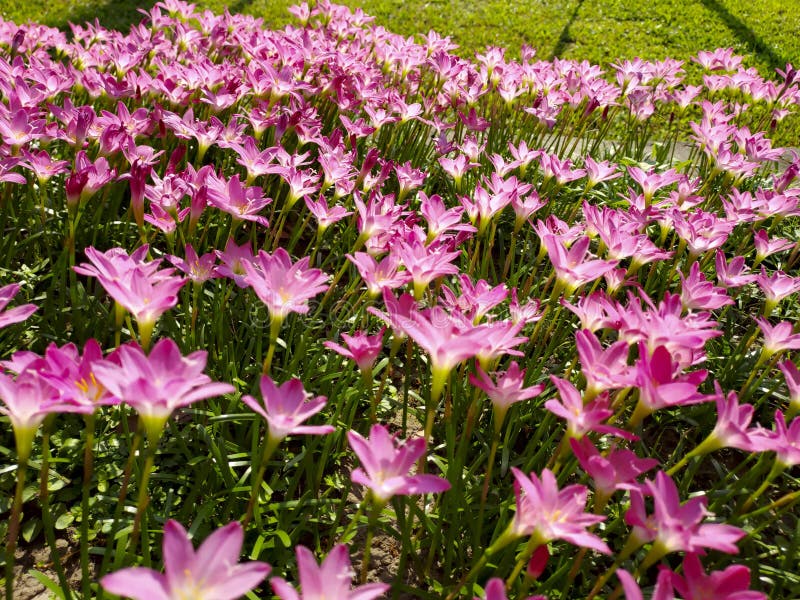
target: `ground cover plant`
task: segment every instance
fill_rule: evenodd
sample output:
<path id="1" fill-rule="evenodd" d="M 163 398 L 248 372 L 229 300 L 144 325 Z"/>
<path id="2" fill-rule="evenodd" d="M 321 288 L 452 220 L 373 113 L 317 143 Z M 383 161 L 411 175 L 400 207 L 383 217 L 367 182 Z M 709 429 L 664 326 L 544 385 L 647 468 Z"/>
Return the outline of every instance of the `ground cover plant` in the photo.
<path id="1" fill-rule="evenodd" d="M 369 15 L 327 2 L 292 7 L 295 24 L 275 31 L 253 17 L 201 11 L 178 0 L 164 0 L 126 34 L 94 25 L 73 25 L 70 35 L 43 25 L 0 22 L 0 220 L 3 232 L 0 259 L 0 401 L 6 598 L 20 597 L 15 582 L 31 575 L 58 597 L 203 598 L 644 598 L 792 598 L 800 593 L 797 571 L 800 374 L 797 367 L 798 153 L 773 143 L 800 100 L 797 71 L 789 63 L 766 79 L 728 47 L 694 55 L 702 85 L 686 84 L 681 60 L 618 60 L 605 69 L 587 62 L 539 59 L 530 51 L 513 61 L 493 47 L 470 60 L 454 55 L 451 41 L 432 32 L 416 41 L 374 25 Z M 26 564 L 25 548 L 43 540 L 51 552 L 49 564 Z"/>

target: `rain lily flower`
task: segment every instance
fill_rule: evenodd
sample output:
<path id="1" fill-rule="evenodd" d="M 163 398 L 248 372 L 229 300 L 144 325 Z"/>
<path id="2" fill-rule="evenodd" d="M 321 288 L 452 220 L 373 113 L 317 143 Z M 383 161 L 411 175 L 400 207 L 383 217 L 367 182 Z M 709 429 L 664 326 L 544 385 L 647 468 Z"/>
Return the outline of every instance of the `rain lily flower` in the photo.
<path id="1" fill-rule="evenodd" d="M 584 512 L 588 489 L 581 485 L 571 485 L 559 490 L 555 475 L 548 469 L 543 469 L 541 479 L 534 472 L 528 477 L 521 470 L 511 467 L 515 480 L 515 490 L 517 510 L 513 520 L 504 534 L 492 546 L 504 545 L 517 538 L 531 536 L 538 546 L 557 539 L 563 540 L 575 545 L 589 548 L 605 554 L 611 554 L 609 547 L 597 535 L 587 532 L 588 528 L 604 520 L 603 516 L 589 514 Z"/>
<path id="2" fill-rule="evenodd" d="M 670 573 L 672 585 L 684 600 L 702 600 L 706 598 L 713 598 L 717 600 L 767 600 L 767 594 L 750 590 L 750 569 L 743 565 L 731 565 L 720 571 L 705 573 L 698 554 L 690 553 L 683 560 L 683 576 L 674 573 Z"/>
<path id="3" fill-rule="evenodd" d="M 269 376 L 261 375 L 260 386 L 263 403 L 248 395 L 242 396 L 242 401 L 266 420 L 269 426 L 268 437 L 277 443 L 290 435 L 307 434 L 322 435 L 334 432 L 334 427 L 327 425 L 315 426 L 301 425 L 304 421 L 320 411 L 324 407 L 327 400 L 323 395 L 312 398 L 310 394 L 306 392 L 300 379 L 294 378 L 277 386 Z"/>
<path id="4" fill-rule="evenodd" d="M 478 366 L 476 375 L 470 374 L 469 379 L 471 383 L 486 393 L 492 403 L 494 411 L 494 422 L 495 432 L 499 432 L 507 412 L 512 404 L 532 398 L 540 394 L 545 386 L 541 384 L 523 388 L 525 370 L 519 368 L 517 361 L 513 361 L 506 372 L 495 372 L 496 383 Z"/>
<path id="5" fill-rule="evenodd" d="M 382 328 L 377 334 L 370 336 L 360 331 L 351 336 L 343 332 L 342 337 L 347 346 L 346 348 L 336 343 L 329 341 L 324 342 L 325 347 L 332 350 L 345 357 L 353 360 L 362 372 L 371 371 L 373 365 L 383 346 L 383 339 L 386 328 Z"/>
<path id="6" fill-rule="evenodd" d="M 779 352 L 789 349 L 795 350 L 800 348 L 800 334 L 793 334 L 793 323 L 786 321 L 782 321 L 773 326 L 765 319 L 756 317 L 755 319 L 764 337 L 763 353 L 765 358 L 769 358 Z"/>
<path id="7" fill-rule="evenodd" d="M 545 408 L 554 414 L 567 421 L 567 437 L 579 439 L 591 431 L 610 434 L 629 439 L 637 439 L 634 435 L 628 432 L 603 423 L 615 412 L 609 407 L 607 394 L 603 394 L 591 401 L 586 403 L 575 386 L 565 380 L 551 375 L 551 380 L 558 390 L 561 401 L 552 399 L 545 402 Z"/>
<path id="8" fill-rule="evenodd" d="M 371 426 L 369 438 L 365 438 L 353 430 L 347 431 L 348 441 L 364 467 L 356 468 L 352 473 L 352 481 L 368 487 L 372 496 L 378 504 L 384 504 L 395 495 L 411 495 L 443 492 L 450 489 L 450 483 L 446 480 L 430 474 L 409 475 L 410 470 L 417 460 L 426 453 L 426 442 L 424 438 L 418 437 L 399 442 L 396 437 L 390 435 L 387 428 L 378 424 Z"/>
<path id="9" fill-rule="evenodd" d="M 327 289 L 328 276 L 318 269 L 308 267 L 310 257 L 305 257 L 294 263 L 284 248 L 279 248 L 271 255 L 262 250 L 252 262 L 248 261 L 243 263 L 247 282 L 267 307 L 272 319 L 281 322 L 292 312 L 304 314 L 309 311 L 308 300 Z"/>
<path id="10" fill-rule="evenodd" d="M 57 389 L 52 386 L 37 372 L 33 370 L 23 370 L 15 379 L 0 373 L 0 413 L 8 417 L 11 423 L 14 434 L 19 462 L 27 462 L 32 448 L 33 440 L 37 430 L 48 414 L 67 411 L 71 409 L 69 405 L 61 400 Z"/>
<path id="11" fill-rule="evenodd" d="M 571 438 L 570 443 L 573 451 L 581 466 L 594 481 L 595 496 L 595 508 L 602 508 L 616 490 L 627 490 L 635 488 L 637 484 L 635 480 L 640 475 L 658 465 L 658 460 L 649 458 L 640 458 L 630 450 L 614 448 L 603 456 L 586 436 L 580 439 Z"/>
<path id="12" fill-rule="evenodd" d="M 494 578 L 488 581 L 485 588 L 485 594 L 482 600 L 507 600 L 504 580 L 498 578 Z M 540 595 L 526 597 L 526 600 L 546 600 L 547 597 Z M 482 599 L 476 596 L 474 600 L 480 600 Z"/>
<path id="13" fill-rule="evenodd" d="M 167 420 L 175 409 L 211 397 L 235 392 L 234 387 L 226 383 L 214 382 L 203 371 L 206 365 L 207 351 L 197 351 L 185 357 L 181 353 L 176 343 L 169 338 L 157 341 L 148 356 L 139 346 L 131 343 L 119 347 L 116 353 L 117 362 L 99 360 L 94 363 L 93 370 L 96 379 L 115 398 L 135 408 L 143 424 L 150 441 L 156 443 Z"/>
<path id="14" fill-rule="evenodd" d="M 20 287 L 19 284 L 13 283 L 0 288 L 0 328 L 26 320 L 30 316 L 38 309 L 34 304 L 26 304 L 18 306 L 8 310 L 4 310 L 9 303 L 19 291 Z"/>
<path id="15" fill-rule="evenodd" d="M 235 521 L 218 529 L 206 538 L 196 551 L 193 547 L 187 532 L 178 522 L 169 519 L 164 527 L 163 550 L 164 574 L 145 567 L 126 568 L 104 576 L 100 583 L 108 592 L 136 600 L 235 600 L 255 588 L 272 570 L 267 563 L 256 561 L 238 564 L 244 537 L 241 524 Z"/>
<path id="16" fill-rule="evenodd" d="M 353 575 L 348 549 L 345 545 L 339 544 L 334 547 L 319 566 L 316 561 L 312 552 L 303 546 L 299 545 L 295 547 L 300 581 L 300 592 L 280 577 L 273 577 L 270 582 L 274 592 L 281 600 L 371 600 L 382 595 L 391 587 L 387 584 L 377 583 L 367 584 L 351 589 L 351 583 Z"/>
<path id="17" fill-rule="evenodd" d="M 625 516 L 625 522 L 634 527 L 633 534 L 640 543 L 655 542 L 645 562 L 645 566 L 649 566 L 668 553 L 677 551 L 692 552 L 700 552 L 704 548 L 710 548 L 733 554 L 739 553 L 736 542 L 745 535 L 744 531 L 734 526 L 723 524 L 701 524 L 700 522 L 709 514 L 706 509 L 707 500 L 704 496 L 691 498 L 684 503 L 680 502 L 677 488 L 673 480 L 663 471 L 659 471 L 654 481 L 649 479 L 640 489 L 631 489 L 631 505 Z M 645 513 L 644 494 L 652 496 L 654 505 L 654 513 L 649 516 Z"/>

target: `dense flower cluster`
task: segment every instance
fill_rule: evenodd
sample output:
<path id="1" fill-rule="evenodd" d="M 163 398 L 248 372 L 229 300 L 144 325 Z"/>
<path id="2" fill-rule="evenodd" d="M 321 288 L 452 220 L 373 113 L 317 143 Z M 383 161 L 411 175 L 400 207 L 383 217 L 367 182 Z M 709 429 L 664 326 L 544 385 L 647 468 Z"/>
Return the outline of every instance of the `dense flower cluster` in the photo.
<path id="1" fill-rule="evenodd" d="M 71 36 L 41 25 L 0 22 L 0 213 L 4 226 L 0 297 L 0 410 L 13 429 L 18 466 L 3 468 L 0 486 L 15 486 L 8 529 L 6 595 L 13 598 L 13 557 L 20 531 L 33 536 L 37 524 L 23 528 L 23 502 L 38 501 L 61 589 L 71 592 L 56 550 L 54 513 L 80 518 L 82 596 L 105 590 L 132 598 L 234 598 L 271 589 L 281 598 L 376 598 L 391 589 L 468 598 L 482 584 L 485 598 L 612 595 L 614 571 L 627 598 L 643 598 L 640 585 L 655 583 L 654 598 L 765 598 L 748 567 L 758 557 L 789 596 L 800 591 L 781 557 L 754 544 L 766 527 L 781 540 L 794 535 L 790 509 L 800 497 L 785 472 L 800 463 L 800 381 L 795 293 L 799 292 L 800 155 L 773 145 L 770 135 L 800 104 L 797 73 L 791 65 L 767 79 L 728 49 L 697 53 L 695 75 L 679 61 L 620 60 L 607 70 L 584 62 L 538 59 L 529 47 L 514 61 L 497 47 L 466 60 L 436 32 L 408 40 L 375 25 L 367 14 L 323 1 L 290 9 L 301 25 L 268 31 L 257 18 L 200 11 L 181 0 L 162 0 L 129 33 L 73 24 Z M 83 426 L 83 477 L 62 502 L 45 465 L 38 498 L 23 495 L 30 460 L 70 454 Z M 371 583 L 371 547 L 379 543 L 396 553 L 393 582 Z M 356 587 L 349 549 L 359 527 L 367 533 Z M 103 532 L 104 557 L 90 570 L 90 530 Z M 699 467 L 716 466 L 717 482 Z M 206 537 L 196 551 L 189 538 Z"/>

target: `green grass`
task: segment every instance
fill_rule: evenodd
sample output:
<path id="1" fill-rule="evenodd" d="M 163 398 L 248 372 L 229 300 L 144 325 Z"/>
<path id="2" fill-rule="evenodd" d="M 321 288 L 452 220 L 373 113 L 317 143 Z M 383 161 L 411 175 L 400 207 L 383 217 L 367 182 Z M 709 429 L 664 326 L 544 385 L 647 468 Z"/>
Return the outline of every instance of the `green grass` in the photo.
<path id="1" fill-rule="evenodd" d="M 490 44 L 507 47 L 512 55 L 517 55 L 522 44 L 534 45 L 542 58 L 558 57 L 588 60 L 602 64 L 636 56 L 649 59 L 672 57 L 685 60 L 701 49 L 732 46 L 765 74 L 790 62 L 800 66 L 800 11 L 793 9 L 789 0 L 412 0 L 398 4 L 396 0 L 342 0 L 343 4 L 353 7 L 359 6 L 389 30 L 406 35 L 426 32 L 430 29 L 451 36 L 466 56 Z M 154 1 L 138 2 L 126 0 L 4 0 L 0 13 L 3 17 L 18 22 L 35 21 L 63 28 L 70 21 L 81 22 L 98 18 L 103 26 L 125 30 L 142 17 L 136 7 L 149 9 Z M 294 0 L 209 0 L 197 2 L 198 6 L 221 12 L 227 4 L 231 11 L 263 17 L 268 25 L 280 27 L 293 19 L 286 10 Z"/>

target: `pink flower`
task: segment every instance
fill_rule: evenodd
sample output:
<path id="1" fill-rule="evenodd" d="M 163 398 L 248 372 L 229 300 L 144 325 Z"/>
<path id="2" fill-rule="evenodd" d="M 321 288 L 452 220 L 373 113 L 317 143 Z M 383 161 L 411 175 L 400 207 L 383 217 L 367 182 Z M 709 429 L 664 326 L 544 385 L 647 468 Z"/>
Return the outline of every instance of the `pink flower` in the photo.
<path id="1" fill-rule="evenodd" d="M 733 304 L 733 299 L 728 296 L 724 288 L 715 287 L 712 283 L 707 280 L 700 270 L 700 266 L 698 262 L 694 262 L 691 267 L 689 277 L 684 277 L 682 273 L 679 273 L 681 284 L 681 298 L 683 305 L 686 310 L 713 310 L 723 306 Z"/>
<path id="2" fill-rule="evenodd" d="M 659 470 L 654 481 L 648 480 L 642 487 L 631 491 L 631 505 L 625 516 L 625 522 L 634 527 L 634 535 L 643 543 L 654 541 L 652 556 L 659 558 L 668 553 L 677 551 L 692 552 L 700 552 L 704 548 L 711 548 L 734 554 L 738 553 L 736 542 L 745 535 L 744 531 L 736 527 L 723 524 L 699 524 L 708 515 L 705 497 L 694 497 L 681 504 L 675 482 L 665 473 Z M 649 517 L 645 512 L 644 498 L 645 493 L 653 497 L 654 511 Z"/>
<path id="3" fill-rule="evenodd" d="M 9 303 L 19 291 L 20 287 L 19 284 L 13 283 L 0 288 L 0 328 L 26 320 L 31 315 L 38 309 L 34 304 L 24 304 L 8 310 L 4 310 Z"/>
<path id="4" fill-rule="evenodd" d="M 343 333 L 342 337 L 348 347 L 346 348 L 329 340 L 324 343 L 325 347 L 332 350 L 345 357 L 353 360 L 357 365 L 361 371 L 371 371 L 374 363 L 383 347 L 383 339 L 386 328 L 382 328 L 377 334 L 370 336 L 360 331 L 351 336 Z"/>
<path id="5" fill-rule="evenodd" d="M 117 404 L 120 400 L 113 397 L 96 379 L 93 369 L 97 361 L 103 360 L 103 351 L 96 340 L 90 338 L 85 345 L 81 356 L 74 344 L 68 344 L 60 348 L 54 344 L 48 345 L 39 373 L 55 388 L 59 391 L 62 400 L 74 406 L 75 412 L 92 413 L 101 405 Z M 113 353 L 108 359 L 114 361 Z"/>
<path id="6" fill-rule="evenodd" d="M 756 317 L 755 319 L 764 337 L 763 353 L 768 358 L 781 351 L 789 349 L 800 349 L 800 334 L 793 334 L 793 324 L 787 321 L 782 321 L 773 326 L 765 319 Z"/>
<path id="7" fill-rule="evenodd" d="M 800 410 L 800 372 L 794 362 L 787 360 L 778 364 L 779 367 L 784 376 L 789 393 L 790 407 L 790 414 L 794 414 Z"/>
<path id="8" fill-rule="evenodd" d="M 219 277 L 216 267 L 217 254 L 212 252 L 199 257 L 192 245 L 188 244 L 185 247 L 185 259 L 171 255 L 166 258 L 179 270 L 188 276 L 194 284 L 201 284 L 209 279 Z"/>
<path id="9" fill-rule="evenodd" d="M 691 553 L 686 555 L 683 562 L 683 576 L 671 572 L 672 585 L 684 600 L 703 600 L 710 597 L 716 600 L 767 600 L 765 593 L 749 590 L 750 584 L 750 571 L 745 565 L 731 565 L 721 571 L 716 571 L 706 574 L 697 554 Z"/>
<path id="10" fill-rule="evenodd" d="M 165 572 L 162 574 L 150 568 L 140 567 L 127 568 L 104 576 L 100 583 L 108 592 L 137 600 L 183 600 L 189 598 L 208 600 L 235 600 L 253 589 L 269 574 L 271 567 L 267 563 L 255 561 L 237 565 L 243 542 L 242 526 L 236 521 L 218 529 L 206 538 L 195 552 L 185 529 L 177 521 L 169 520 L 164 527 L 163 550 Z"/>
<path id="11" fill-rule="evenodd" d="M 366 252 L 356 252 L 352 255 L 348 254 L 345 256 L 355 265 L 371 296 L 376 297 L 383 291 L 402 287 L 411 280 L 411 276 L 407 271 L 399 270 L 400 264 L 400 258 L 395 254 L 389 254 L 379 262 Z"/>
<path id="12" fill-rule="evenodd" d="M 409 471 L 418 459 L 424 455 L 426 450 L 425 438 L 417 437 L 399 443 L 396 437 L 390 435 L 386 427 L 376 424 L 370 428 L 370 437 L 366 439 L 351 429 L 347 434 L 350 445 L 362 463 L 363 468 L 356 468 L 351 475 L 352 481 L 367 486 L 377 502 L 384 503 L 396 495 L 410 495 L 445 492 L 451 488 L 449 482 L 439 477 L 430 474 L 408 475 Z"/>
<path id="13" fill-rule="evenodd" d="M 283 383 L 278 387 L 268 375 L 261 375 L 260 386 L 263 404 L 251 396 L 245 394 L 241 400 L 266 420 L 269 426 L 269 438 L 274 441 L 280 441 L 289 435 L 304 434 L 324 435 L 334 431 L 334 427 L 328 425 L 316 426 L 300 425 L 307 419 L 322 410 L 327 400 L 323 395 L 313 398 L 306 392 L 300 379 L 295 378 Z"/>
<path id="14" fill-rule="evenodd" d="M 553 235 L 546 234 L 541 239 L 555 270 L 557 279 L 569 291 L 573 291 L 583 285 L 601 277 L 606 273 L 616 267 L 619 261 L 610 261 L 597 259 L 587 260 L 590 237 L 583 236 L 576 240 L 568 250 L 564 247 L 563 242 Z"/>
<path id="15" fill-rule="evenodd" d="M 247 275 L 246 280 L 267 307 L 272 318 L 281 321 L 291 312 L 304 314 L 309 311 L 308 300 L 327 289 L 328 276 L 319 269 L 308 269 L 309 257 L 305 257 L 293 264 L 289 255 L 283 248 L 279 248 L 271 255 L 262 250 L 252 262 L 245 262 L 243 266 Z"/>
<path id="16" fill-rule="evenodd" d="M 274 592 L 281 600 L 371 600 L 380 596 L 388 590 L 390 586 L 382 583 L 365 584 L 351 590 L 351 584 L 353 573 L 347 546 L 340 544 L 334 547 L 320 565 L 317 564 L 312 552 L 300 544 L 295 548 L 297 559 L 301 590 L 300 594 L 282 578 L 276 577 L 269 580 Z"/>
<path id="17" fill-rule="evenodd" d="M 127 344 L 119 347 L 116 353 L 118 363 L 107 360 L 99 360 L 94 363 L 93 370 L 95 377 L 115 398 L 135 408 L 143 422 L 151 440 L 157 440 L 165 423 L 175 409 L 211 397 L 234 392 L 234 387 L 226 383 L 214 382 L 202 372 L 205 368 L 207 352 L 198 351 L 184 357 L 173 340 L 165 338 L 158 341 L 148 356 L 137 344 Z"/>
<path id="18" fill-rule="evenodd" d="M 506 413 L 512 404 L 532 398 L 540 394 L 544 390 L 544 385 L 540 384 L 528 387 L 523 387 L 524 383 L 525 370 L 520 370 L 518 363 L 513 361 L 506 372 L 495 372 L 496 383 L 478 366 L 476 375 L 470 374 L 469 379 L 472 384 L 485 392 L 492 403 L 495 415 L 495 430 L 499 431 Z"/>
<path id="19" fill-rule="evenodd" d="M 570 442 L 573 451 L 581 466 L 594 481 L 595 491 L 596 496 L 605 501 L 617 490 L 628 490 L 636 487 L 636 478 L 640 475 L 658 465 L 658 460 L 649 458 L 640 458 L 630 450 L 613 448 L 606 455 L 602 455 L 586 436 L 579 440 L 572 438 Z"/>
<path id="20" fill-rule="evenodd" d="M 505 585 L 503 579 L 499 578 L 492 578 L 487 583 L 485 589 L 485 594 L 483 600 L 507 600 Z M 546 600 L 546 596 L 538 595 L 536 596 L 530 596 L 525 599 L 527 600 Z M 481 600 L 478 596 L 473 600 Z"/>
<path id="21" fill-rule="evenodd" d="M 718 281 L 723 287 L 740 287 L 756 280 L 756 275 L 749 273 L 749 270 L 745 264 L 745 258 L 742 256 L 735 256 L 728 264 L 724 253 L 718 249 L 715 259 L 716 273 Z"/>
<path id="22" fill-rule="evenodd" d="M 590 514 L 584 512 L 588 489 L 581 485 L 570 485 L 559 491 L 555 475 L 548 468 L 542 471 L 541 479 L 534 473 L 530 473 L 530 478 L 518 469 L 511 467 L 515 480 L 515 490 L 517 510 L 509 531 L 517 537 L 534 536 L 541 545 L 557 539 L 562 539 L 574 545 L 590 548 L 605 554 L 611 554 L 610 549 L 599 537 L 588 532 L 587 528 L 604 520 L 604 517 Z"/>
<path id="23" fill-rule="evenodd" d="M 576 332 L 576 344 L 581 366 L 581 370 L 586 380 L 586 397 L 591 399 L 601 392 L 608 390 L 628 387 L 634 384 L 635 376 L 628 364 L 629 345 L 625 342 L 616 342 L 604 350 L 594 333 L 585 329 Z"/>
<path id="24" fill-rule="evenodd" d="M 776 463 L 784 469 L 800 464 L 800 417 L 794 418 L 787 427 L 785 418 L 782 411 L 775 410 L 775 430 L 771 431 L 761 428 L 757 428 L 750 430 L 751 449 L 757 451 L 776 451 Z"/>
<path id="25" fill-rule="evenodd" d="M 33 441 L 36 431 L 48 414 L 70 410 L 70 406 L 60 400 L 58 391 L 53 387 L 37 372 L 33 370 L 23 370 L 15 379 L 0 373 L 0 414 L 6 415 L 11 422 L 14 433 L 19 460 L 27 460 L 30 455 Z"/>
<path id="26" fill-rule="evenodd" d="M 634 435 L 628 432 L 603 423 L 613 414 L 613 410 L 609 407 L 607 394 L 603 394 L 590 402 L 585 403 L 579 391 L 570 382 L 551 375 L 551 380 L 558 390 L 562 401 L 552 399 L 545 402 L 545 408 L 554 414 L 566 420 L 568 437 L 580 439 L 589 432 L 593 431 L 615 435 L 627 439 L 637 439 Z"/>
<path id="27" fill-rule="evenodd" d="M 661 568 L 659 573 L 655 587 L 649 600 L 675 600 L 671 584 L 671 578 L 673 573 L 667 569 Z M 616 572 L 625 594 L 626 600 L 643 600 L 644 598 L 642 591 L 631 574 L 627 571 L 619 568 Z"/>

